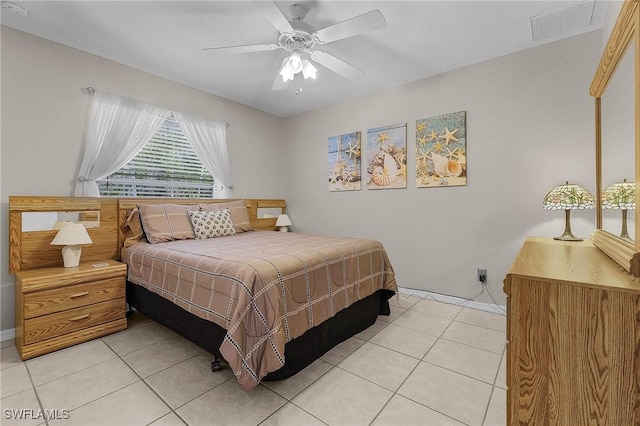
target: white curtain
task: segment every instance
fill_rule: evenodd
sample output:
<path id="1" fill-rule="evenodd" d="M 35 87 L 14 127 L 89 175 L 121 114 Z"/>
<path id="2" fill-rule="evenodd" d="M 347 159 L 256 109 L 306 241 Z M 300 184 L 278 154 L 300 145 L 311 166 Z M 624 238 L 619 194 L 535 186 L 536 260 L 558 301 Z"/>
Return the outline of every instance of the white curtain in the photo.
<path id="1" fill-rule="evenodd" d="M 174 112 L 174 116 L 181 126 L 194 151 L 205 167 L 213 177 L 215 182 L 223 187 L 221 194 L 221 198 L 231 198 L 232 188 L 230 170 L 226 140 L 226 123 L 222 122 L 212 122 L 202 118 L 182 113 Z"/>
<path id="2" fill-rule="evenodd" d="M 91 101 L 85 140 L 84 154 L 77 178 L 74 192 L 75 196 L 99 197 L 99 190 L 95 181 L 107 177 L 128 163 L 143 147 L 156 132 L 170 114 L 170 110 L 146 104 L 132 99 L 109 94 L 104 92 L 96 91 Z"/>

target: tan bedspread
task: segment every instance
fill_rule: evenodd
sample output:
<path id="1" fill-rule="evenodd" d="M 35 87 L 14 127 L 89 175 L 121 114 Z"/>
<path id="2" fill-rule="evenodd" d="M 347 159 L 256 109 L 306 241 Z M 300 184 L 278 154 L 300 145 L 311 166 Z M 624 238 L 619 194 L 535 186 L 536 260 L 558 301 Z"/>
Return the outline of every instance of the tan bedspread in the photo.
<path id="1" fill-rule="evenodd" d="M 219 325 L 228 331 L 220 350 L 243 388 L 249 389 L 257 385 L 260 379 L 283 365 L 285 343 L 301 335 L 307 330 L 331 317 L 337 312 L 381 289 L 397 291 L 394 273 L 382 244 L 372 240 L 321 236 L 308 234 L 256 231 L 226 237 L 204 240 L 186 240 L 154 244 L 138 243 L 125 250 L 124 262 L 128 264 L 129 281 L 142 286 L 170 300 L 189 312 Z"/>

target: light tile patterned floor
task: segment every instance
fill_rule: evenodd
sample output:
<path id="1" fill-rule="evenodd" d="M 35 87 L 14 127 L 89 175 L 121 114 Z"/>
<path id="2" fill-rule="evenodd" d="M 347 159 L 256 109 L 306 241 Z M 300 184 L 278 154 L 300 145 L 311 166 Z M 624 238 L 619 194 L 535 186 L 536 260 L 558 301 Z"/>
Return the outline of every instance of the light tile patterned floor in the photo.
<path id="1" fill-rule="evenodd" d="M 31 409 L 33 414 L 45 409 L 69 410 L 69 419 L 48 420 L 49 425 L 311 425 L 505 425 L 505 316 L 400 294 L 391 300 L 392 316 L 381 316 L 375 325 L 336 347 L 297 375 L 282 381 L 264 383 L 249 392 L 242 390 L 228 370 L 213 374 L 210 370 L 211 355 L 169 330 L 138 314 L 131 319 L 127 330 L 24 362 L 20 361 L 14 346 L 2 347 L 0 355 L 1 425 L 45 425 L 42 419 L 10 420 L 11 409 Z"/>

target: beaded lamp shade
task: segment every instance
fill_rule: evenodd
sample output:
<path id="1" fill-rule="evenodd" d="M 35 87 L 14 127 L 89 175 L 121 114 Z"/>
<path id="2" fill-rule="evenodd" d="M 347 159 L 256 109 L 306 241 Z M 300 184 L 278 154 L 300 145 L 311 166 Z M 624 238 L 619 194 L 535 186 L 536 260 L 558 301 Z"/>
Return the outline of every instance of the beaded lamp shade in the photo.
<path id="1" fill-rule="evenodd" d="M 635 209 L 635 202 L 636 186 L 634 182 L 627 182 L 625 178 L 624 182 L 619 182 L 612 185 L 604 191 L 603 196 L 602 207 L 606 209 L 619 209 L 623 210 L 628 209 Z"/>
<path id="2" fill-rule="evenodd" d="M 627 210 L 635 209 L 636 187 L 635 182 L 627 182 L 625 178 L 624 182 L 619 182 L 612 185 L 603 192 L 602 201 L 602 207 L 605 209 L 614 209 L 621 210 L 622 214 L 622 228 L 620 237 L 629 240 L 631 239 L 628 233 L 627 226 Z"/>
<path id="3" fill-rule="evenodd" d="M 596 206 L 593 196 L 584 188 L 578 185 L 566 183 L 565 185 L 557 186 L 546 195 L 543 202 L 543 208 L 546 210 L 565 210 L 565 230 L 564 234 L 558 237 L 554 237 L 554 239 L 566 241 L 581 241 L 582 239 L 576 237 L 571 233 L 570 222 L 570 211 L 573 209 L 592 209 Z"/>
<path id="4" fill-rule="evenodd" d="M 543 204 L 543 208 L 546 210 L 560 210 L 583 209 L 593 209 L 595 206 L 595 202 L 593 196 L 584 188 L 575 184 L 569 184 L 568 181 L 565 185 L 561 185 L 556 187 L 545 196 Z"/>

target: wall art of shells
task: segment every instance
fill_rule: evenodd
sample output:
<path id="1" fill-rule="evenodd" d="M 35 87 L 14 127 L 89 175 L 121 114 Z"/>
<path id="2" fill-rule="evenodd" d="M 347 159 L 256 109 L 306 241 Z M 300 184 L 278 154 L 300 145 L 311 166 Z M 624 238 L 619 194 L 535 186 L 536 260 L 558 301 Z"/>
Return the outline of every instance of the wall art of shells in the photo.
<path id="1" fill-rule="evenodd" d="M 357 131 L 328 138 L 329 155 L 328 159 L 329 185 L 329 191 L 340 191 L 361 190 L 361 132 Z"/>
<path id="2" fill-rule="evenodd" d="M 406 161 L 407 163 L 407 143 L 406 139 L 407 129 L 406 123 L 392 125 L 369 129 L 367 132 L 367 189 L 375 189 L 406 188 L 407 184 Z"/>
<path id="3" fill-rule="evenodd" d="M 416 121 L 416 187 L 463 186 L 467 184 L 466 141 L 466 111 L 459 111 Z"/>

